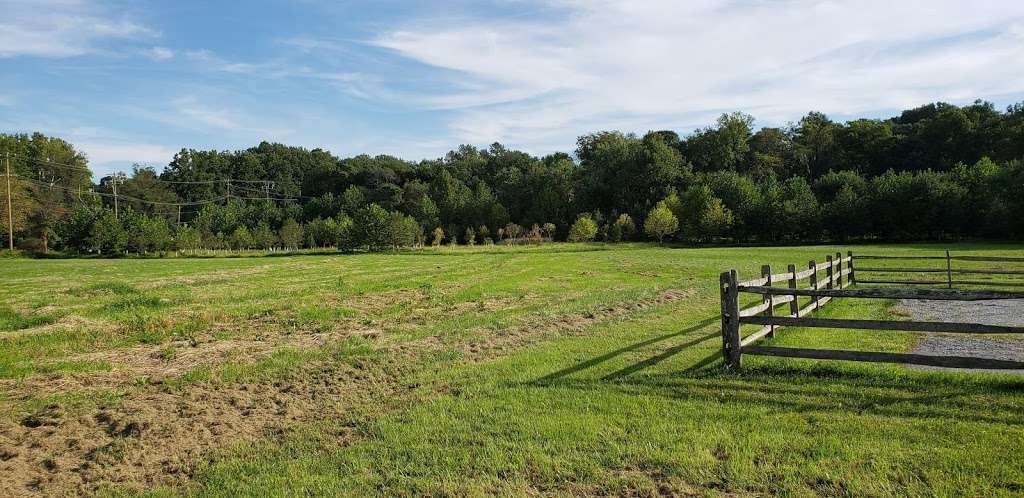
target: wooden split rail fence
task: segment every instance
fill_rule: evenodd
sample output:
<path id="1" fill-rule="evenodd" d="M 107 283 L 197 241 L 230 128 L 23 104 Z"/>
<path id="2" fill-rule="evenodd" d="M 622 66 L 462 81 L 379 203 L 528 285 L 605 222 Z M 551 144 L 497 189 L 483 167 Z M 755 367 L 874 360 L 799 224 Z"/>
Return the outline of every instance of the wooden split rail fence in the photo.
<path id="1" fill-rule="evenodd" d="M 971 286 L 1024 287 L 1024 268 L 1006 268 L 1024 263 L 1024 257 L 1019 257 L 952 255 L 947 250 L 944 256 L 898 256 L 876 255 L 856 255 L 855 259 L 864 263 L 858 267 L 858 271 L 868 277 L 858 280 L 862 284 L 873 284 L 919 286 L 939 286 L 951 289 L 956 287 Z M 1004 263 L 1003 267 L 977 267 L 983 263 Z M 925 262 L 925 265 L 911 266 L 912 262 Z M 895 262 L 898 266 L 892 266 L 884 261 Z"/>
<path id="2" fill-rule="evenodd" d="M 1017 282 L 954 280 L 952 275 L 1024 275 L 1021 270 L 953 268 L 953 261 L 1021 263 L 1024 259 L 1008 257 L 952 256 L 947 252 L 945 256 L 861 256 L 848 252 L 847 256 L 827 256 L 825 263 L 809 262 L 806 270 L 797 271 L 796 265 L 789 265 L 785 273 L 773 273 L 769 265 L 762 266 L 760 278 L 739 282 L 736 270 L 721 273 L 720 280 L 723 353 L 727 369 L 740 370 L 744 354 L 802 358 L 913 364 L 943 367 L 1001 369 L 1024 369 L 1024 362 L 1009 361 L 984 358 L 763 346 L 756 344 L 763 339 L 773 337 L 780 326 L 800 327 L 929 332 L 988 334 L 1024 334 L 1024 327 L 946 322 L 839 319 L 808 317 L 834 298 L 909 299 L 968 301 L 1024 298 L 1024 293 L 995 290 L 967 290 L 953 289 L 953 285 L 1018 285 Z M 882 279 L 861 280 L 858 276 L 864 273 L 913 273 L 918 272 L 939 273 L 933 268 L 885 268 L 861 267 L 859 260 L 906 259 L 944 260 L 946 264 L 941 271 L 948 277 L 941 282 Z M 863 288 L 849 289 L 853 284 L 941 285 L 946 288 L 892 287 Z M 742 309 L 739 305 L 740 294 L 756 294 L 762 297 L 761 302 Z M 761 325 L 760 329 L 745 336 L 740 335 L 743 324 Z M 776 307 L 788 304 L 787 313 L 777 313 Z M 802 307 L 800 297 L 810 298 Z"/>

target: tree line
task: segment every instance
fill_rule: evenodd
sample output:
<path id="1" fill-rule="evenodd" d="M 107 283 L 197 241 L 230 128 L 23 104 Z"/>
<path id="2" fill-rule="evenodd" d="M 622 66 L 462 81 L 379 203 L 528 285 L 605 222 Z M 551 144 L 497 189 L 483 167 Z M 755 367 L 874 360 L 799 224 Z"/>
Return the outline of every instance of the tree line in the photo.
<path id="1" fill-rule="evenodd" d="M 415 162 L 384 155 L 339 158 L 326 151 L 268 143 L 237 151 L 182 149 L 162 171 L 137 165 L 129 175 L 106 177 L 94 185 L 86 158 L 67 141 L 38 134 L 0 135 L 0 154 L 10 153 L 12 215 L 17 246 L 25 249 L 108 254 L 178 250 L 334 247 L 346 250 L 377 250 L 423 244 L 527 243 L 551 240 L 604 241 L 650 240 L 695 243 L 854 240 L 937 240 L 966 238 L 1020 239 L 1024 234 L 1024 102 L 1000 111 L 980 100 L 970 105 L 928 104 L 887 119 L 858 119 L 840 123 L 814 111 L 787 127 L 755 127 L 753 117 L 742 113 L 723 114 L 714 124 L 684 136 L 672 131 L 653 131 L 641 136 L 611 131 L 581 135 L 573 155 L 561 152 L 539 157 L 494 144 L 484 149 L 463 145 L 440 158 Z"/>

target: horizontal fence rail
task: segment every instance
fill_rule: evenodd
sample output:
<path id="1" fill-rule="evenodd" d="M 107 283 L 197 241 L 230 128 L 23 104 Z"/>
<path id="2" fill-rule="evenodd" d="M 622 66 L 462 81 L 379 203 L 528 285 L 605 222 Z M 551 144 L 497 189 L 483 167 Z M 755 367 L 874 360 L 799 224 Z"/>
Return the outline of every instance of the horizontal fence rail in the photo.
<path id="1" fill-rule="evenodd" d="M 743 292 L 763 294 L 795 296 L 816 296 L 891 299 L 947 300 L 960 301 L 998 300 L 1011 299 L 1024 299 L 1024 292 L 994 291 L 971 291 L 936 289 L 908 289 L 886 288 L 846 289 L 797 289 L 766 287 L 748 287 L 740 286 L 738 291 Z"/>
<path id="2" fill-rule="evenodd" d="M 767 325 L 792 326 L 819 328 L 835 328 L 858 329 L 904 331 L 927 332 L 963 333 L 1004 334 L 1024 334 L 1024 327 L 990 325 L 967 323 L 918 321 L 869 320 L 857 319 L 800 318 L 792 317 L 774 317 L 753 316 L 740 318 L 740 323 Z"/>
<path id="3" fill-rule="evenodd" d="M 856 351 L 828 350 L 756 345 L 763 339 L 773 337 L 778 327 L 799 327 L 969 334 L 1024 334 L 1024 326 L 988 325 L 984 324 L 925 321 L 840 319 L 808 317 L 834 298 L 935 300 L 942 301 L 970 301 L 1024 299 L 1024 292 L 988 289 L 953 289 L 956 284 L 971 285 L 1006 286 L 1024 285 L 1024 281 L 1018 282 L 1000 280 L 954 281 L 952 275 L 984 275 L 1011 276 L 1024 275 L 1024 269 L 984 268 L 953 268 L 953 261 L 1000 263 L 1024 263 L 1023 257 L 955 256 L 947 251 L 945 256 L 890 256 L 839 254 L 827 256 L 824 263 L 809 262 L 806 270 L 797 271 L 796 265 L 789 265 L 785 273 L 773 273 L 767 264 L 761 268 L 761 277 L 739 282 L 735 269 L 720 275 L 723 351 L 727 368 L 739 371 L 743 354 L 799 358 L 914 364 L 941 367 L 999 369 L 1024 369 L 1024 362 L 984 358 Z M 857 260 L 901 260 L 944 261 L 945 268 L 856 266 Z M 861 275 L 873 273 L 946 274 L 943 280 L 863 279 Z M 738 306 L 740 293 L 760 295 L 763 301 L 742 309 Z M 902 284 L 907 287 L 846 288 L 852 284 Z M 741 333 L 741 325 L 762 325 L 760 329 L 743 337 Z M 776 314 L 776 307 L 789 304 L 787 313 Z M 944 288 L 921 288 L 930 285 Z M 807 298 L 802 306 L 801 298 Z"/>
<path id="4" fill-rule="evenodd" d="M 959 286 L 1024 287 L 1024 266 L 1024 257 L 1004 256 L 981 256 L 953 255 L 947 250 L 945 256 L 913 256 L 859 255 L 851 256 L 858 261 L 871 262 L 857 268 L 866 278 L 859 279 L 860 283 L 886 285 L 933 286 L 943 285 L 949 289 Z M 1016 268 L 1003 268 L 963 266 L 963 263 L 999 263 L 1016 266 Z M 915 261 L 927 263 L 944 262 L 942 267 L 913 265 Z M 895 261 L 898 266 L 883 265 L 887 261 Z M 976 280 L 980 276 L 990 276 L 994 278 L 984 280 Z M 938 275 L 946 276 L 944 280 L 934 279 Z"/>
<path id="5" fill-rule="evenodd" d="M 782 347 L 755 346 L 744 349 L 744 353 L 748 354 L 795 358 L 834 360 L 887 363 L 908 364 L 952 368 L 987 369 L 1024 369 L 1024 363 L 1006 360 L 970 357 L 925 355 L 908 353 L 891 353 L 837 350 L 828 350 Z"/>

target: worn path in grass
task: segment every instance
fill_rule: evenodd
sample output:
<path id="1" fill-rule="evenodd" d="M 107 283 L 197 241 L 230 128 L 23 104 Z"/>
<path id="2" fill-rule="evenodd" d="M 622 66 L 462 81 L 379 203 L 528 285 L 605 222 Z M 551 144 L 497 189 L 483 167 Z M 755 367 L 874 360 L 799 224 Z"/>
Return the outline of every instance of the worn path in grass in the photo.
<path id="1" fill-rule="evenodd" d="M 27 493 L 140 491 L 155 484 L 157 495 L 431 494 L 680 495 L 788 494 L 793 495 L 1016 495 L 1022 491 L 1022 383 L 1005 377 L 918 372 L 896 367 L 750 359 L 744 376 L 722 374 L 718 366 L 717 272 L 732 266 L 753 275 L 761 263 L 799 263 L 837 249 L 822 247 L 704 250 L 566 245 L 537 249 L 439 251 L 412 255 L 321 256 L 235 260 L 42 262 L 22 261 L 1 271 L 16 283 L 4 298 L 11 317 L 0 337 L 0 378 L 7 379 L 0 449 L 5 488 Z M 914 335 L 795 330 L 780 334 L 777 343 L 899 351 L 914 347 Z M 832 315 L 885 316 L 886 304 L 835 304 Z M 972 247 L 963 250 L 1019 253 L 1014 247 Z M 903 247 L 881 250 L 902 254 L 932 247 Z"/>

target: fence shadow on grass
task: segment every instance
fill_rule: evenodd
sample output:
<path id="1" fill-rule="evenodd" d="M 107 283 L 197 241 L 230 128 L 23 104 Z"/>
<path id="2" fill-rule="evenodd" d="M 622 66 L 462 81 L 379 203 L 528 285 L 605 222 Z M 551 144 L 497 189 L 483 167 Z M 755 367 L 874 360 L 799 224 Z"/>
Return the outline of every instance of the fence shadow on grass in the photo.
<path id="1" fill-rule="evenodd" d="M 544 376 L 533 381 L 530 383 L 541 385 L 552 383 L 572 374 L 591 368 L 622 355 L 644 347 L 697 331 L 719 321 L 719 317 L 714 316 L 703 320 L 694 325 L 679 331 L 650 338 L 615 350 Z M 626 375 L 661 362 L 687 348 L 692 347 L 711 338 L 720 336 L 720 332 L 717 331 L 680 345 L 674 346 L 662 353 L 607 376 Z M 717 353 L 716 358 L 721 356 Z"/>
<path id="2" fill-rule="evenodd" d="M 702 330 L 718 322 L 720 318 L 714 315 L 680 331 L 653 337 L 622 347 L 528 382 L 529 386 L 544 388 L 566 388 L 602 392 L 612 389 L 626 394 L 649 395 L 688 401 L 713 400 L 719 403 L 772 407 L 778 410 L 797 413 L 838 412 L 890 417 L 968 421 L 1024 426 L 1024 377 L 1017 378 L 1000 376 L 972 377 L 956 373 L 889 370 L 870 371 L 847 368 L 840 364 L 825 363 L 801 365 L 769 363 L 748 366 L 742 375 L 721 370 L 722 352 L 715 350 L 703 359 L 670 372 L 642 375 L 635 374 L 663 362 L 704 342 L 720 336 L 718 329 L 673 346 L 659 353 L 603 376 L 594 378 L 570 378 L 571 374 L 579 373 L 640 349 Z"/>
<path id="3" fill-rule="evenodd" d="M 713 338 L 722 336 L 717 330 L 709 334 L 699 337 L 687 342 L 668 348 L 663 352 L 607 375 L 601 378 L 604 380 L 612 380 L 628 376 L 646 368 L 656 365 L 669 358 L 678 354 L 684 350 L 688 349 Z M 695 364 L 702 366 L 714 362 L 722 356 L 717 352 Z"/>
<path id="4" fill-rule="evenodd" d="M 966 421 L 1024 426 L 1024 379 L 998 377 L 983 379 L 956 378 L 947 373 L 862 373 L 824 365 L 810 370 L 775 366 L 749 369 L 743 376 L 711 368 L 689 375 L 693 368 L 651 376 L 621 376 L 596 379 L 562 379 L 544 386 L 605 392 L 609 389 L 616 389 L 623 393 L 690 401 L 714 401 L 718 403 L 752 406 L 768 406 L 781 411 L 798 413 L 837 412 L 888 417 Z"/>

